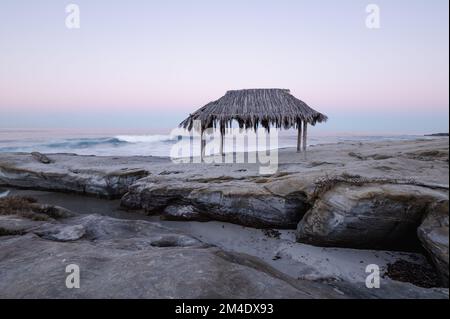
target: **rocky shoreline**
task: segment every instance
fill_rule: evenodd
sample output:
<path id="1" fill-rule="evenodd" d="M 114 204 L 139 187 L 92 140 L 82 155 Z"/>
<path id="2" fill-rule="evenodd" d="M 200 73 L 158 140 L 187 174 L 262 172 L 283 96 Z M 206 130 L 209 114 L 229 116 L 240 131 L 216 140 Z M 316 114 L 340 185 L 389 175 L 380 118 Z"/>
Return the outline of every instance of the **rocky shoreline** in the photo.
<path id="1" fill-rule="evenodd" d="M 317 246 L 409 252 L 425 256 L 431 260 L 444 287 L 448 287 L 448 137 L 413 141 L 361 142 L 349 142 L 311 147 L 306 157 L 290 149 L 279 150 L 278 172 L 271 175 L 260 175 L 255 164 L 176 164 L 166 158 L 150 157 L 111 157 L 79 156 L 71 154 L 46 154 L 47 161 L 36 160 L 36 155 L 21 153 L 0 154 L 0 186 L 71 193 L 119 200 L 123 209 L 146 215 L 157 215 L 166 220 L 175 220 L 188 222 L 213 220 L 257 228 L 293 230 L 298 243 Z M 22 235 L 1 237 L 2 251 L 12 250 L 15 245 L 22 247 L 22 254 L 26 253 L 26 244 L 46 250 L 60 240 L 49 238 L 21 228 Z M 305 297 L 339 297 L 328 290 L 331 284 L 321 283 L 317 294 L 303 295 L 290 281 L 288 285 L 297 289 L 292 295 L 283 293 L 279 282 L 275 283 L 272 276 L 261 280 L 279 293 L 271 296 L 292 298 Z M 93 231 L 84 223 L 92 217 L 87 217 L 66 218 L 56 223 L 81 225 L 85 232 L 74 242 L 89 241 L 103 241 L 102 237 L 86 235 Z M 123 245 L 150 247 L 153 255 L 154 245 L 147 236 L 156 230 L 150 230 L 140 239 L 130 239 L 132 231 L 126 235 L 118 233 L 115 240 Z M 353 287 L 346 297 L 376 297 L 376 293 Z M 4 255 L 0 259 L 0 269 L 9 276 L 14 259 Z M 421 289 L 415 296 L 426 296 L 443 293 L 448 299 L 448 292 Z M 211 250 L 195 243 L 181 249 Z M 178 239 L 174 243 L 163 239 L 165 247 L 180 248 Z M 106 229 L 121 222 L 109 219 L 104 221 Z M 10 217 L 2 216 L 4 225 L 11 225 Z M 68 246 L 58 244 L 62 255 Z M 265 297 L 255 290 L 255 294 L 249 297 Z M 158 297 L 155 293 L 136 297 Z M 334 286 L 344 290 L 342 281 Z M 168 294 L 178 294 L 173 286 Z M 129 271 L 145 272 L 144 267 Z M 96 296 L 93 289 L 85 296 Z M 189 297 L 204 297 L 201 293 Z M 241 258 L 228 256 L 225 260 Z M 284 273 L 278 269 L 278 278 Z M 319 282 L 307 281 L 308 285 Z M 245 257 L 241 263 L 248 264 Z M 9 296 L 19 294 L 17 290 Z M 117 252 L 108 251 L 112 256 Z"/>

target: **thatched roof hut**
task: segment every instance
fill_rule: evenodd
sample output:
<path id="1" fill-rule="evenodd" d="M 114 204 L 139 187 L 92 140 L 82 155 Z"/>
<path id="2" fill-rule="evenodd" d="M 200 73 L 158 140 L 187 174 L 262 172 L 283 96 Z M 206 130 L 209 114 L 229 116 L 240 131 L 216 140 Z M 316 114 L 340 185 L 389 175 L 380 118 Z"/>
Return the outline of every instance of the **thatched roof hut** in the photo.
<path id="1" fill-rule="evenodd" d="M 226 127 L 231 127 L 231 122 L 236 121 L 240 128 L 251 129 L 256 130 L 260 125 L 269 131 L 271 126 L 287 129 L 294 128 L 298 128 L 298 151 L 300 151 L 301 138 L 303 132 L 303 149 L 306 150 L 306 144 L 307 124 L 315 125 L 317 123 L 326 122 L 327 116 L 314 110 L 302 101 L 291 95 L 289 90 L 285 89 L 248 89 L 228 91 L 221 99 L 209 103 L 192 114 L 179 125 L 190 131 L 194 126 L 194 121 L 200 121 L 202 133 L 206 128 L 219 127 L 222 134 L 222 144 L 221 151 L 223 154 L 223 135 Z"/>

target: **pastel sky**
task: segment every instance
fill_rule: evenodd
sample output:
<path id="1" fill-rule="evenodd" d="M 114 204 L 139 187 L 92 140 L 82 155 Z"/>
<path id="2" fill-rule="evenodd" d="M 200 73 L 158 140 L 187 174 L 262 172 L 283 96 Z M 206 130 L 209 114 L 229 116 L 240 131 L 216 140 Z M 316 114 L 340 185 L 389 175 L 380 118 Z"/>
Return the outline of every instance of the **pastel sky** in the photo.
<path id="1" fill-rule="evenodd" d="M 178 0 L 141 1 L 85 0 L 60 1 L 54 0 L 0 0 L 0 128 L 169 128 L 177 125 L 188 113 L 221 96 L 229 89 L 269 87 L 286 88 L 314 108 L 329 115 L 330 121 L 319 129 L 334 131 L 384 131 L 404 133 L 448 132 L 449 94 L 449 0 L 310 0 L 306 1 L 296 0 Z M 67 29 L 65 8 L 70 2 L 80 6 L 81 29 Z M 381 29 L 366 28 L 366 5 L 376 3 L 381 9 Z"/>

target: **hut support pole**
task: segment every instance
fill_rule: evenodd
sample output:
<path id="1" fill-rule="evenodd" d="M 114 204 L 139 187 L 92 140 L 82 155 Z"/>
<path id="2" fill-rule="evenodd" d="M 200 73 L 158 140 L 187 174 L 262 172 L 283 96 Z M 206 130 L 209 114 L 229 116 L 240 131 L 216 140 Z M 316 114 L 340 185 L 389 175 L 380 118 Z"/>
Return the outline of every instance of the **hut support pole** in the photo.
<path id="1" fill-rule="evenodd" d="M 204 132 L 203 128 L 201 128 L 200 143 L 200 152 L 201 162 L 203 162 L 205 148 L 204 139 Z"/>
<path id="2" fill-rule="evenodd" d="M 221 137 L 220 142 L 220 155 L 223 156 L 224 156 L 224 137 L 225 129 L 222 123 L 220 126 L 220 133 Z"/>
<path id="3" fill-rule="evenodd" d="M 307 123 L 308 122 L 304 121 L 303 126 L 303 151 L 306 152 L 307 144 Z"/>
<path id="4" fill-rule="evenodd" d="M 301 152 L 301 147 L 302 131 L 302 122 L 300 119 L 298 122 L 298 131 L 297 148 L 297 152 Z"/>

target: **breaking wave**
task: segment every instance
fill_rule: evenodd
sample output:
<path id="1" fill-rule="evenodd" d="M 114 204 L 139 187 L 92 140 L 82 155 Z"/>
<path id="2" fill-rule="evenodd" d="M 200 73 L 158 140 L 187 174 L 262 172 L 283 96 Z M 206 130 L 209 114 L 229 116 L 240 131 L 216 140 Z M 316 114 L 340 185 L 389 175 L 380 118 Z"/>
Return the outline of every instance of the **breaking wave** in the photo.
<path id="1" fill-rule="evenodd" d="M 75 148 L 73 149 L 93 147 L 101 145 L 109 145 L 116 146 L 127 143 L 117 138 L 78 138 L 76 139 L 68 139 L 60 141 L 49 143 L 41 146 L 52 148 Z"/>
<path id="2" fill-rule="evenodd" d="M 175 142 L 176 139 L 167 135 L 120 135 L 115 137 L 95 138 L 88 138 L 66 139 L 66 140 L 49 143 L 43 146 L 50 148 L 61 148 L 74 149 L 87 148 L 101 146 L 122 146 L 127 144 L 148 143 L 162 143 Z"/>
<path id="3" fill-rule="evenodd" d="M 167 142 L 175 142 L 177 138 L 169 135 L 119 135 L 119 136 L 114 137 L 120 141 L 130 143 L 148 143 Z"/>

